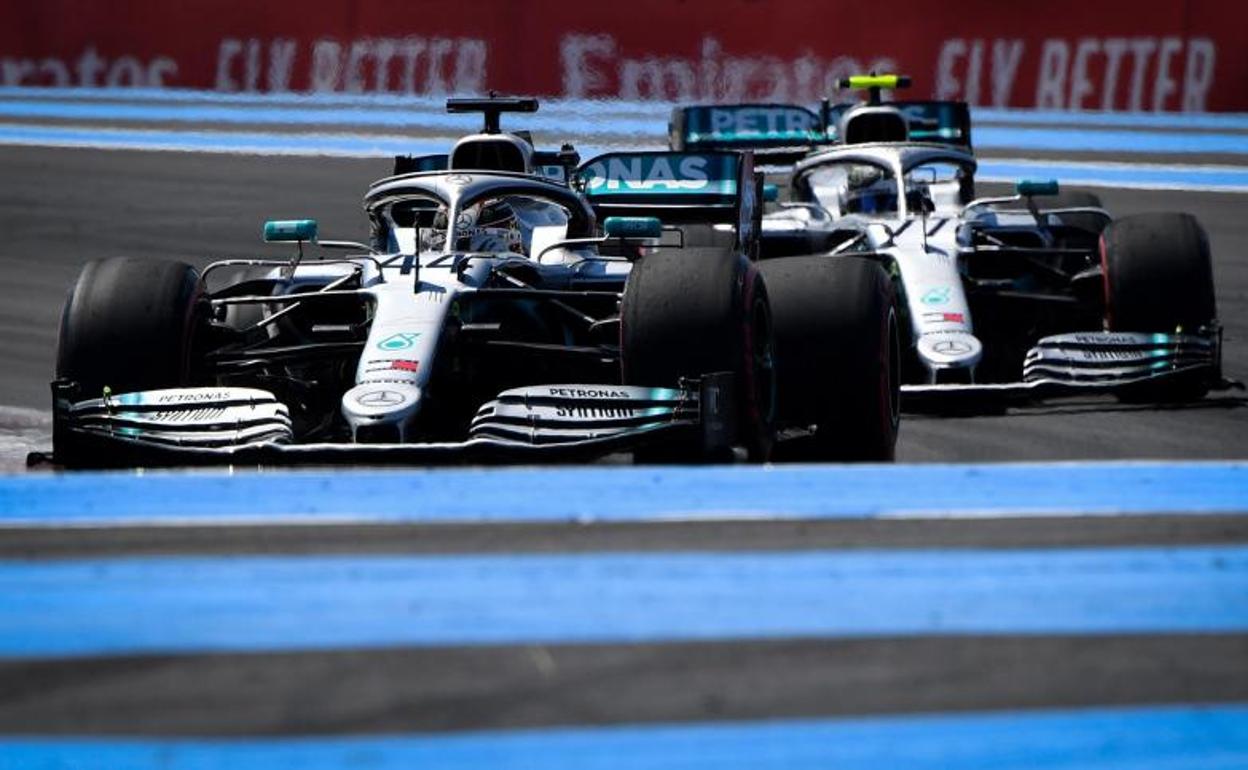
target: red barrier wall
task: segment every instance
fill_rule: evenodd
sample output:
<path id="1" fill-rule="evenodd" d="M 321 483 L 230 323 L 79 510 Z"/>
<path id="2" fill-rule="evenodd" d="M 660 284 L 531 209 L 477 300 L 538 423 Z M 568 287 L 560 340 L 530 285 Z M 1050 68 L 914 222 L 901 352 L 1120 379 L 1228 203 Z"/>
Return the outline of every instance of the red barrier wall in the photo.
<path id="1" fill-rule="evenodd" d="M 7 85 L 138 86 L 186 87 L 249 92 L 315 91 L 418 93 L 499 91 L 561 96 L 696 100 L 774 99 L 810 102 L 833 92 L 838 77 L 871 68 L 909 73 L 914 79 L 913 95 L 958 98 L 986 106 L 1181 111 L 1248 111 L 1248 3 L 1219 0 L 1041 0 L 1037 2 L 900 0 L 884 3 L 759 0 L 632 0 L 626 4 L 591 0 L 437 0 L 125 0 L 0 0 L 0 83 Z"/>

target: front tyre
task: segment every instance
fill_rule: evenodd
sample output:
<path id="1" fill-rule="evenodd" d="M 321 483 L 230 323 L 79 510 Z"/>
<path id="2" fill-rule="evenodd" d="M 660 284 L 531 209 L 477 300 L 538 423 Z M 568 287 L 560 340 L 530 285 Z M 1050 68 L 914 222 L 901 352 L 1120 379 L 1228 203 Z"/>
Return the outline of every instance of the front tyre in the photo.
<path id="1" fill-rule="evenodd" d="M 83 269 L 64 306 L 59 334 L 56 377 L 76 381 L 84 398 L 97 398 L 105 386 L 117 393 L 173 387 L 187 383 L 190 365 L 190 346 L 198 298 L 199 275 L 193 267 L 182 262 L 123 258 L 90 261 Z"/>
<path id="2" fill-rule="evenodd" d="M 1217 318 L 1210 253 L 1207 236 L 1195 217 L 1180 212 L 1127 216 L 1110 224 L 1102 234 L 1101 251 L 1106 303 L 1105 316 L 1107 328 L 1114 331 L 1163 332 L 1172 333 L 1180 328 L 1191 332 Z"/>
<path id="3" fill-rule="evenodd" d="M 900 421 L 900 337 L 895 289 L 886 271 L 874 261 L 853 257 L 793 257 L 765 261 L 761 265 L 771 296 L 777 363 L 780 418 L 784 425 L 814 426 L 814 436 L 808 440 L 797 439 L 778 452 L 784 459 L 811 462 L 892 462 Z"/>
<path id="4" fill-rule="evenodd" d="M 732 372 L 737 386 L 737 423 L 751 461 L 767 460 L 772 446 L 775 403 L 775 376 L 772 352 L 772 324 L 767 289 L 756 266 L 733 251 L 714 248 L 685 248 L 646 255 L 633 266 L 626 284 L 621 309 L 621 354 L 625 384 L 673 388 L 681 377 L 696 377 L 715 372 Z"/>
<path id="5" fill-rule="evenodd" d="M 1207 235 L 1194 216 L 1183 213 L 1151 213 L 1125 217 L 1111 223 L 1103 232 L 1100 242 L 1105 305 L 1104 318 L 1106 330 L 1127 332 L 1194 333 L 1215 321 L 1217 316 L 1210 252 Z M 1173 384 L 1161 383 L 1141 395 L 1142 399 L 1185 400 L 1202 396 L 1208 391 L 1208 383 L 1177 382 Z"/>

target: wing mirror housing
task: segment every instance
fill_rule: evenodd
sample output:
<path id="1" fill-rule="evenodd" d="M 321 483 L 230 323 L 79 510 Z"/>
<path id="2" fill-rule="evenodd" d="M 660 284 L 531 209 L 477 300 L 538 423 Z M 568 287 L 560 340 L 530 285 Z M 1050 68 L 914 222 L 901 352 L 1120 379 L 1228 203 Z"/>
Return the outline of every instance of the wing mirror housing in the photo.
<path id="1" fill-rule="evenodd" d="M 318 224 L 316 220 L 306 219 L 302 220 L 272 220 L 264 222 L 263 237 L 265 242 L 317 242 Z"/>
<path id="2" fill-rule="evenodd" d="M 1050 179 L 1048 180 L 1021 180 L 1016 183 L 1016 191 L 1018 195 L 1026 197 L 1039 196 L 1051 196 L 1059 194 L 1059 184 L 1057 180 Z"/>
<path id="3" fill-rule="evenodd" d="M 662 223 L 657 217 L 632 217 L 612 216 L 605 219 L 603 223 L 603 231 L 605 236 L 609 238 L 660 238 L 662 234 Z"/>

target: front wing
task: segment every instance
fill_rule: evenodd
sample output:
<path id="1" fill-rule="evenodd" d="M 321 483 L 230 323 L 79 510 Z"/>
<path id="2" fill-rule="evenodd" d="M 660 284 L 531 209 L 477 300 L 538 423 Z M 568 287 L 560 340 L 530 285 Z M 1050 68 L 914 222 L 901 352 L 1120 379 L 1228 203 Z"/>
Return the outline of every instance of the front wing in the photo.
<path id="1" fill-rule="evenodd" d="M 502 463 L 584 460 L 661 443 L 689 448 L 692 460 L 698 455 L 714 456 L 730 450 L 735 438 L 732 374 L 719 373 L 682 381 L 677 388 L 647 388 L 621 385 L 561 384 L 508 389 L 479 409 L 464 441 L 385 444 L 329 443 L 295 443 L 287 410 L 270 392 L 249 388 L 184 388 L 112 395 L 76 401 L 74 383 L 54 381 L 54 426 L 52 462 L 69 467 L 111 467 L 234 464 L 268 465 L 353 463 L 382 464 Z"/>
<path id="2" fill-rule="evenodd" d="M 1195 334 L 1173 333 L 1078 332 L 1042 338 L 1025 356 L 1022 381 L 1009 383 L 906 385 L 902 387 L 904 408 L 913 411 L 936 411 L 954 406 L 981 404 L 1021 404 L 1050 398 L 1094 394 L 1146 397 L 1160 386 L 1223 389 L 1238 385 L 1221 378 L 1221 330 L 1214 329 Z"/>

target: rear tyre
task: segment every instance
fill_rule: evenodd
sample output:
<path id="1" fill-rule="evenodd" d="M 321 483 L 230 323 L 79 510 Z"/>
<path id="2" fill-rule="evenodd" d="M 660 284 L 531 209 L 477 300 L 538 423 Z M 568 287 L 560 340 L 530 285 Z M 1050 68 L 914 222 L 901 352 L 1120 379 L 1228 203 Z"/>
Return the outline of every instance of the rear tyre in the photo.
<path id="1" fill-rule="evenodd" d="M 185 384 L 189 373 L 190 340 L 197 302 L 198 272 L 188 264 L 172 261 L 115 258 L 91 261 L 83 268 L 63 310 L 57 354 L 57 378 L 77 381 L 83 398 L 98 398 L 105 385 L 116 393 L 172 387 Z"/>
<path id="2" fill-rule="evenodd" d="M 634 265 L 627 280 L 621 310 L 621 351 L 625 384 L 674 388 L 681 377 L 695 377 L 714 372 L 731 372 L 735 375 L 739 432 L 751 461 L 765 461 L 772 447 L 775 403 L 775 376 L 772 353 L 770 309 L 766 287 L 756 266 L 731 250 L 686 248 L 644 256 Z M 645 459 L 680 459 L 659 454 Z"/>
<path id="3" fill-rule="evenodd" d="M 764 261 L 761 266 L 772 300 L 781 424 L 815 426 L 813 440 L 797 439 L 776 451 L 783 459 L 813 462 L 888 462 L 894 459 L 900 416 L 900 341 L 895 289 L 886 271 L 874 261 L 852 257 L 795 257 Z"/>
<path id="4" fill-rule="evenodd" d="M 1191 333 L 1214 321 L 1217 315 L 1210 253 L 1207 236 L 1196 218 L 1186 213 L 1152 213 L 1125 217 L 1110 224 L 1103 233 L 1100 241 L 1105 303 L 1105 327 L 1110 331 L 1174 333 L 1180 331 Z M 1201 397 L 1208 391 L 1208 383 L 1183 383 L 1154 386 L 1139 397 L 1150 400 L 1157 398 L 1183 400 Z"/>

